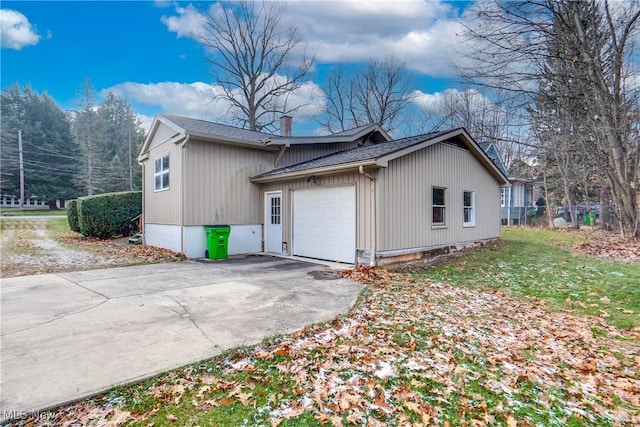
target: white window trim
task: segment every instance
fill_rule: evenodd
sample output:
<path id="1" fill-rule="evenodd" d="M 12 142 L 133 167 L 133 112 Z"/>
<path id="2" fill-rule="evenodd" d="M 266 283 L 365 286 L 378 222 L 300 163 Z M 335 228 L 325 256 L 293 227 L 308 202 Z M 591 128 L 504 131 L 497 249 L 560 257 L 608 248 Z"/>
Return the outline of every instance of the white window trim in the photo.
<path id="1" fill-rule="evenodd" d="M 169 185 L 166 187 L 156 188 L 156 177 L 161 176 L 165 174 L 169 175 L 171 167 L 170 154 L 168 152 L 154 159 L 153 163 L 154 167 L 154 173 L 153 177 L 154 187 L 154 192 L 159 192 L 166 191 L 170 189 L 171 182 L 169 179 Z M 160 160 L 161 167 L 162 169 L 162 159 L 166 156 L 169 160 L 169 168 L 165 170 L 162 170 L 158 173 L 155 168 L 156 161 Z M 162 178 L 161 183 L 162 185 Z"/>
<path id="2" fill-rule="evenodd" d="M 432 229 L 438 229 L 447 228 L 447 191 L 446 187 L 432 186 L 431 203 L 431 223 Z M 433 200 L 433 190 L 440 189 L 444 191 L 444 205 L 434 205 Z M 433 211 L 435 207 L 443 207 L 443 222 L 434 222 Z"/>
<path id="3" fill-rule="evenodd" d="M 476 195 L 475 191 L 469 190 L 463 190 L 463 227 L 475 227 L 476 223 Z M 464 203 L 464 193 L 471 193 L 471 206 L 466 206 Z M 470 221 L 466 222 L 464 220 L 464 213 L 467 208 L 471 209 Z"/>

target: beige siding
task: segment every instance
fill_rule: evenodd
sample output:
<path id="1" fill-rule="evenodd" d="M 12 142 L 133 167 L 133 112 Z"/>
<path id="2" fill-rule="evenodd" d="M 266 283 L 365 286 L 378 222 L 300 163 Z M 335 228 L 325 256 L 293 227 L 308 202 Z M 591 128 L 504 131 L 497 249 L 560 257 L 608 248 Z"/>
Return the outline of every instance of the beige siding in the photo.
<path id="1" fill-rule="evenodd" d="M 371 243 L 373 212 L 372 185 L 369 179 L 359 174 L 316 177 L 316 184 L 308 183 L 306 179 L 282 183 L 264 184 L 262 193 L 269 191 L 282 191 L 283 197 L 283 216 L 282 220 L 283 228 L 283 238 L 289 250 L 291 249 L 292 233 L 292 192 L 297 189 L 327 186 L 352 185 L 356 185 L 356 245 L 357 249 L 371 249 Z M 264 207 L 259 211 L 264 213 Z"/>
<path id="2" fill-rule="evenodd" d="M 295 145 L 287 148 L 284 154 L 276 167 L 284 167 L 303 162 L 320 157 L 357 147 L 357 142 L 348 142 L 350 143 L 330 144 L 307 144 Z"/>
<path id="3" fill-rule="evenodd" d="M 259 185 L 250 182 L 248 178 L 271 169 L 274 161 L 274 153 L 201 141 L 191 139 L 184 148 L 185 164 L 185 207 L 185 225 L 226 224 L 233 225 L 262 223 L 262 192 Z"/>
<path id="4" fill-rule="evenodd" d="M 478 162 L 469 151 L 441 143 L 391 161 L 388 167 L 380 170 L 378 177 L 378 250 L 383 251 L 425 247 L 491 238 L 500 236 L 500 185 Z M 446 187 L 446 227 L 442 228 L 431 227 L 432 186 Z M 474 227 L 463 227 L 463 192 L 465 191 L 475 191 L 476 222 Z"/>
<path id="5" fill-rule="evenodd" d="M 149 157 L 143 161 L 144 171 L 144 219 L 145 223 L 179 225 L 181 220 L 181 188 L 180 181 L 182 166 L 181 150 L 180 145 L 166 140 L 177 133 L 161 123 L 149 148 Z M 169 152 L 169 190 L 154 192 L 154 160 Z"/>

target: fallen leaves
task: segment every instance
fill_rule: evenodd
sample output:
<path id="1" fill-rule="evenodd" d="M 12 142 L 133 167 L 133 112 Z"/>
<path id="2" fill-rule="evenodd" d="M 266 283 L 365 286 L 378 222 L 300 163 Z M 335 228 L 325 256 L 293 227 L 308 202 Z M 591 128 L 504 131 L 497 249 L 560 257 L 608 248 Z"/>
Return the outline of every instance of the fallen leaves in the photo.
<path id="1" fill-rule="evenodd" d="M 578 251 L 596 257 L 605 258 L 612 261 L 631 263 L 640 263 L 640 242 L 636 240 L 627 238 L 623 238 L 615 233 L 598 232 L 589 236 L 589 240 L 578 244 L 574 248 Z"/>
<path id="2" fill-rule="evenodd" d="M 140 264 L 181 261 L 185 259 L 185 255 L 161 248 L 142 245 L 128 245 L 126 238 L 102 240 L 94 238 L 83 239 L 78 233 L 57 231 L 53 232 L 47 228 L 47 222 L 59 220 L 37 219 L 2 220 L 5 227 L 0 236 L 3 254 L 0 260 L 0 277 L 13 277 L 36 274 L 83 270 L 104 267 L 114 267 Z"/>

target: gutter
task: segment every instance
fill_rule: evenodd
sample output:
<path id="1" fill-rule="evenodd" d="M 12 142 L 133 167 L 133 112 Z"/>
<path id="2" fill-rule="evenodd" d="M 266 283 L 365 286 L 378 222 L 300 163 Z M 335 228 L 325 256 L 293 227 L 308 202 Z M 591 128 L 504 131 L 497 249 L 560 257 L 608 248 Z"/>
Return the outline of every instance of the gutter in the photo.
<path id="1" fill-rule="evenodd" d="M 372 213 L 372 223 L 371 230 L 372 242 L 370 252 L 371 250 L 371 256 L 369 264 L 370 267 L 376 267 L 376 258 L 377 230 L 377 196 L 376 179 L 372 176 L 364 171 L 364 166 L 360 165 L 358 169 L 359 173 L 364 176 L 371 180 L 371 197 L 373 206 Z"/>
<path id="2" fill-rule="evenodd" d="M 328 167 L 319 167 L 311 169 L 306 169 L 288 173 L 283 173 L 279 175 L 258 176 L 250 178 L 250 181 L 256 183 L 264 183 L 281 181 L 292 180 L 298 178 L 304 178 L 313 175 L 318 176 L 334 174 L 338 172 L 344 172 L 352 170 L 357 170 L 361 167 L 372 166 L 379 167 L 375 160 L 366 160 L 368 161 L 354 163 L 350 163 Z"/>

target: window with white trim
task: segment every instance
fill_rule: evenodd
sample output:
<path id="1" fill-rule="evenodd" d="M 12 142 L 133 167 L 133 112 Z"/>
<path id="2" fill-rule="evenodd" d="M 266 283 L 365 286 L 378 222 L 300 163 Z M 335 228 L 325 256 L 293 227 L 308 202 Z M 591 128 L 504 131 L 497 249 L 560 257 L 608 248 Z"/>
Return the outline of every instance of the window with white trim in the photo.
<path id="1" fill-rule="evenodd" d="M 446 223 L 446 207 L 445 192 L 445 188 L 433 187 L 432 190 L 432 224 L 438 226 L 444 226 Z"/>
<path id="2" fill-rule="evenodd" d="M 471 191 L 463 191 L 463 226 L 475 226 L 475 192 Z"/>
<path id="3" fill-rule="evenodd" d="M 168 153 L 154 160 L 154 191 L 161 191 L 169 189 L 169 155 Z"/>

